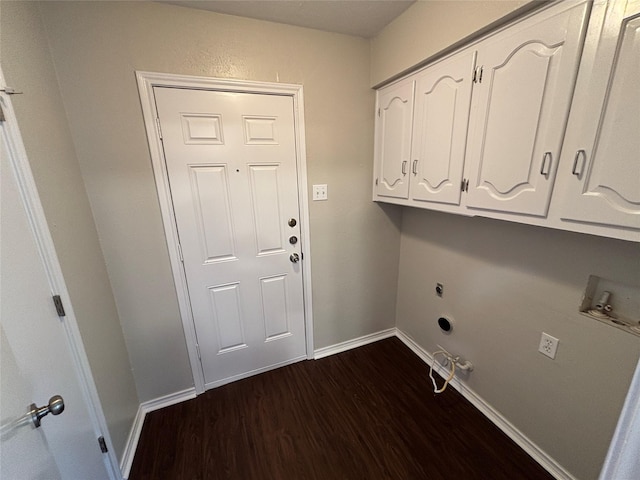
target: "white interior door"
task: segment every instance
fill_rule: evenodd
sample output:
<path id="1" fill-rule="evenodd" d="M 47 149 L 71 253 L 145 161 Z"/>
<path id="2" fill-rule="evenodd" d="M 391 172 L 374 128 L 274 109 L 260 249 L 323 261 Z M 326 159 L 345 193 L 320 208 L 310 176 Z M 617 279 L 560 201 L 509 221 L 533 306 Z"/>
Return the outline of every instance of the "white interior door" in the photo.
<path id="1" fill-rule="evenodd" d="M 154 87 L 174 210 L 206 389 L 281 365 L 306 358 L 306 352 L 302 271 L 293 99 L 287 96 Z"/>
<path id="2" fill-rule="evenodd" d="M 42 238 L 36 237 L 32 227 L 33 217 L 29 216 L 25 208 L 24 190 L 18 187 L 11 155 L 7 147 L 6 124 L 3 124 L 0 140 L 2 144 L 0 173 L 1 191 L 0 293 L 0 357 L 1 365 L 0 420 L 1 424 L 0 477 L 4 479 L 105 479 L 109 477 L 85 400 L 83 389 L 78 379 L 63 318 L 58 317 L 52 301 L 52 287 L 49 281 L 49 271 L 43 262 Z M 32 402 L 43 407 L 54 394 L 62 395 L 66 409 L 58 416 L 48 415 L 42 419 L 40 428 L 33 427 L 31 423 L 21 422 Z"/>

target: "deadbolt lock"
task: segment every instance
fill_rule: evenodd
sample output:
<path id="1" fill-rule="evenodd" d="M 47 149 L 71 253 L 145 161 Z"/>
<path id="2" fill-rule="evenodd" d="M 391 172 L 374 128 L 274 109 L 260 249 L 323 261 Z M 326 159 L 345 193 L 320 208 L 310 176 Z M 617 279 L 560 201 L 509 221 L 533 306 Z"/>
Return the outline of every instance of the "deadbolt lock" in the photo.
<path id="1" fill-rule="evenodd" d="M 295 245 L 298 241 L 297 237 L 295 236 L 291 236 L 289 239 L 289 243 L 293 245 Z"/>
<path id="2" fill-rule="evenodd" d="M 297 224 L 297 222 L 295 218 L 290 218 L 288 221 L 288 225 L 291 227 L 295 227 Z"/>

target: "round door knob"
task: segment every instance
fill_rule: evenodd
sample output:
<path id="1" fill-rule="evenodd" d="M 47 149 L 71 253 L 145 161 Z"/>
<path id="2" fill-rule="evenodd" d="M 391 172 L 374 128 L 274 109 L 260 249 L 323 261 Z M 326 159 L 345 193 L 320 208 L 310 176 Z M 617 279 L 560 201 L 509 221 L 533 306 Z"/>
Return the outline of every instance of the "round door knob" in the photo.
<path id="1" fill-rule="evenodd" d="M 296 253 L 294 253 L 290 255 L 290 261 L 293 263 L 298 263 L 300 259 L 299 255 Z"/>
<path id="2" fill-rule="evenodd" d="M 27 415 L 28 415 L 36 428 L 40 427 L 41 423 L 41 419 L 45 416 L 50 413 L 53 415 L 58 415 L 64 411 L 64 402 L 63 398 L 59 395 L 55 395 L 50 398 L 48 405 L 41 407 L 37 407 L 35 403 L 30 405 L 30 410 Z"/>

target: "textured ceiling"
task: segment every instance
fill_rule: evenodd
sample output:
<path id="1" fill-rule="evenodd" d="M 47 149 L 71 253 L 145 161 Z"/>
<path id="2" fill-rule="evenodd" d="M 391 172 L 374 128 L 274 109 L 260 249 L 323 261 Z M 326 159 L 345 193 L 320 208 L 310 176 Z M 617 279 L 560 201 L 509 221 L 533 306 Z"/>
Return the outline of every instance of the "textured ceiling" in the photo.
<path id="1" fill-rule="evenodd" d="M 193 1 L 187 0 L 157 0 L 162 2 L 221 13 L 287 24 L 368 38 L 375 36 L 383 28 L 416 1 L 414 0 L 197 0 Z"/>

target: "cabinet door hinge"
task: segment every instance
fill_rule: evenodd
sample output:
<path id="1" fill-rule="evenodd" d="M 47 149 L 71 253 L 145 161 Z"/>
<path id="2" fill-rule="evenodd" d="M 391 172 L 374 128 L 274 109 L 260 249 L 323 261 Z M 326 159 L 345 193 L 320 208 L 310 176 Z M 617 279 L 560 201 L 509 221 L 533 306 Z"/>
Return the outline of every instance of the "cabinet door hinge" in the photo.
<path id="1" fill-rule="evenodd" d="M 183 253 L 180 242 L 179 244 L 178 242 L 178 249 L 179 257 L 181 262 L 184 263 Z"/>
<path id="2" fill-rule="evenodd" d="M 1 105 L 0 106 L 0 122 L 5 122 L 6 118 L 5 120 L 4 112 Z"/>
<path id="3" fill-rule="evenodd" d="M 379 179 L 377 177 L 375 180 L 375 184 L 377 187 L 379 183 Z"/>
<path id="4" fill-rule="evenodd" d="M 60 295 L 54 295 L 52 298 L 58 316 L 61 317 L 67 316 L 60 296 Z"/>
<path id="5" fill-rule="evenodd" d="M 160 139 L 164 139 L 163 138 L 160 121 L 159 117 L 156 117 L 156 123 L 158 134 Z"/>
<path id="6" fill-rule="evenodd" d="M 201 360 L 201 354 L 199 344 L 196 343 L 196 349 L 198 358 Z"/>
<path id="7" fill-rule="evenodd" d="M 381 110 L 382 109 L 378 108 L 378 112 L 376 113 L 378 113 L 378 117 L 382 116 L 381 115 Z"/>
<path id="8" fill-rule="evenodd" d="M 108 449 L 105 440 L 103 436 L 100 436 L 98 439 L 99 446 L 102 453 L 107 453 L 108 451 Z"/>
<path id="9" fill-rule="evenodd" d="M 461 191 L 464 192 L 468 192 L 469 180 L 463 178 L 461 182 Z"/>

